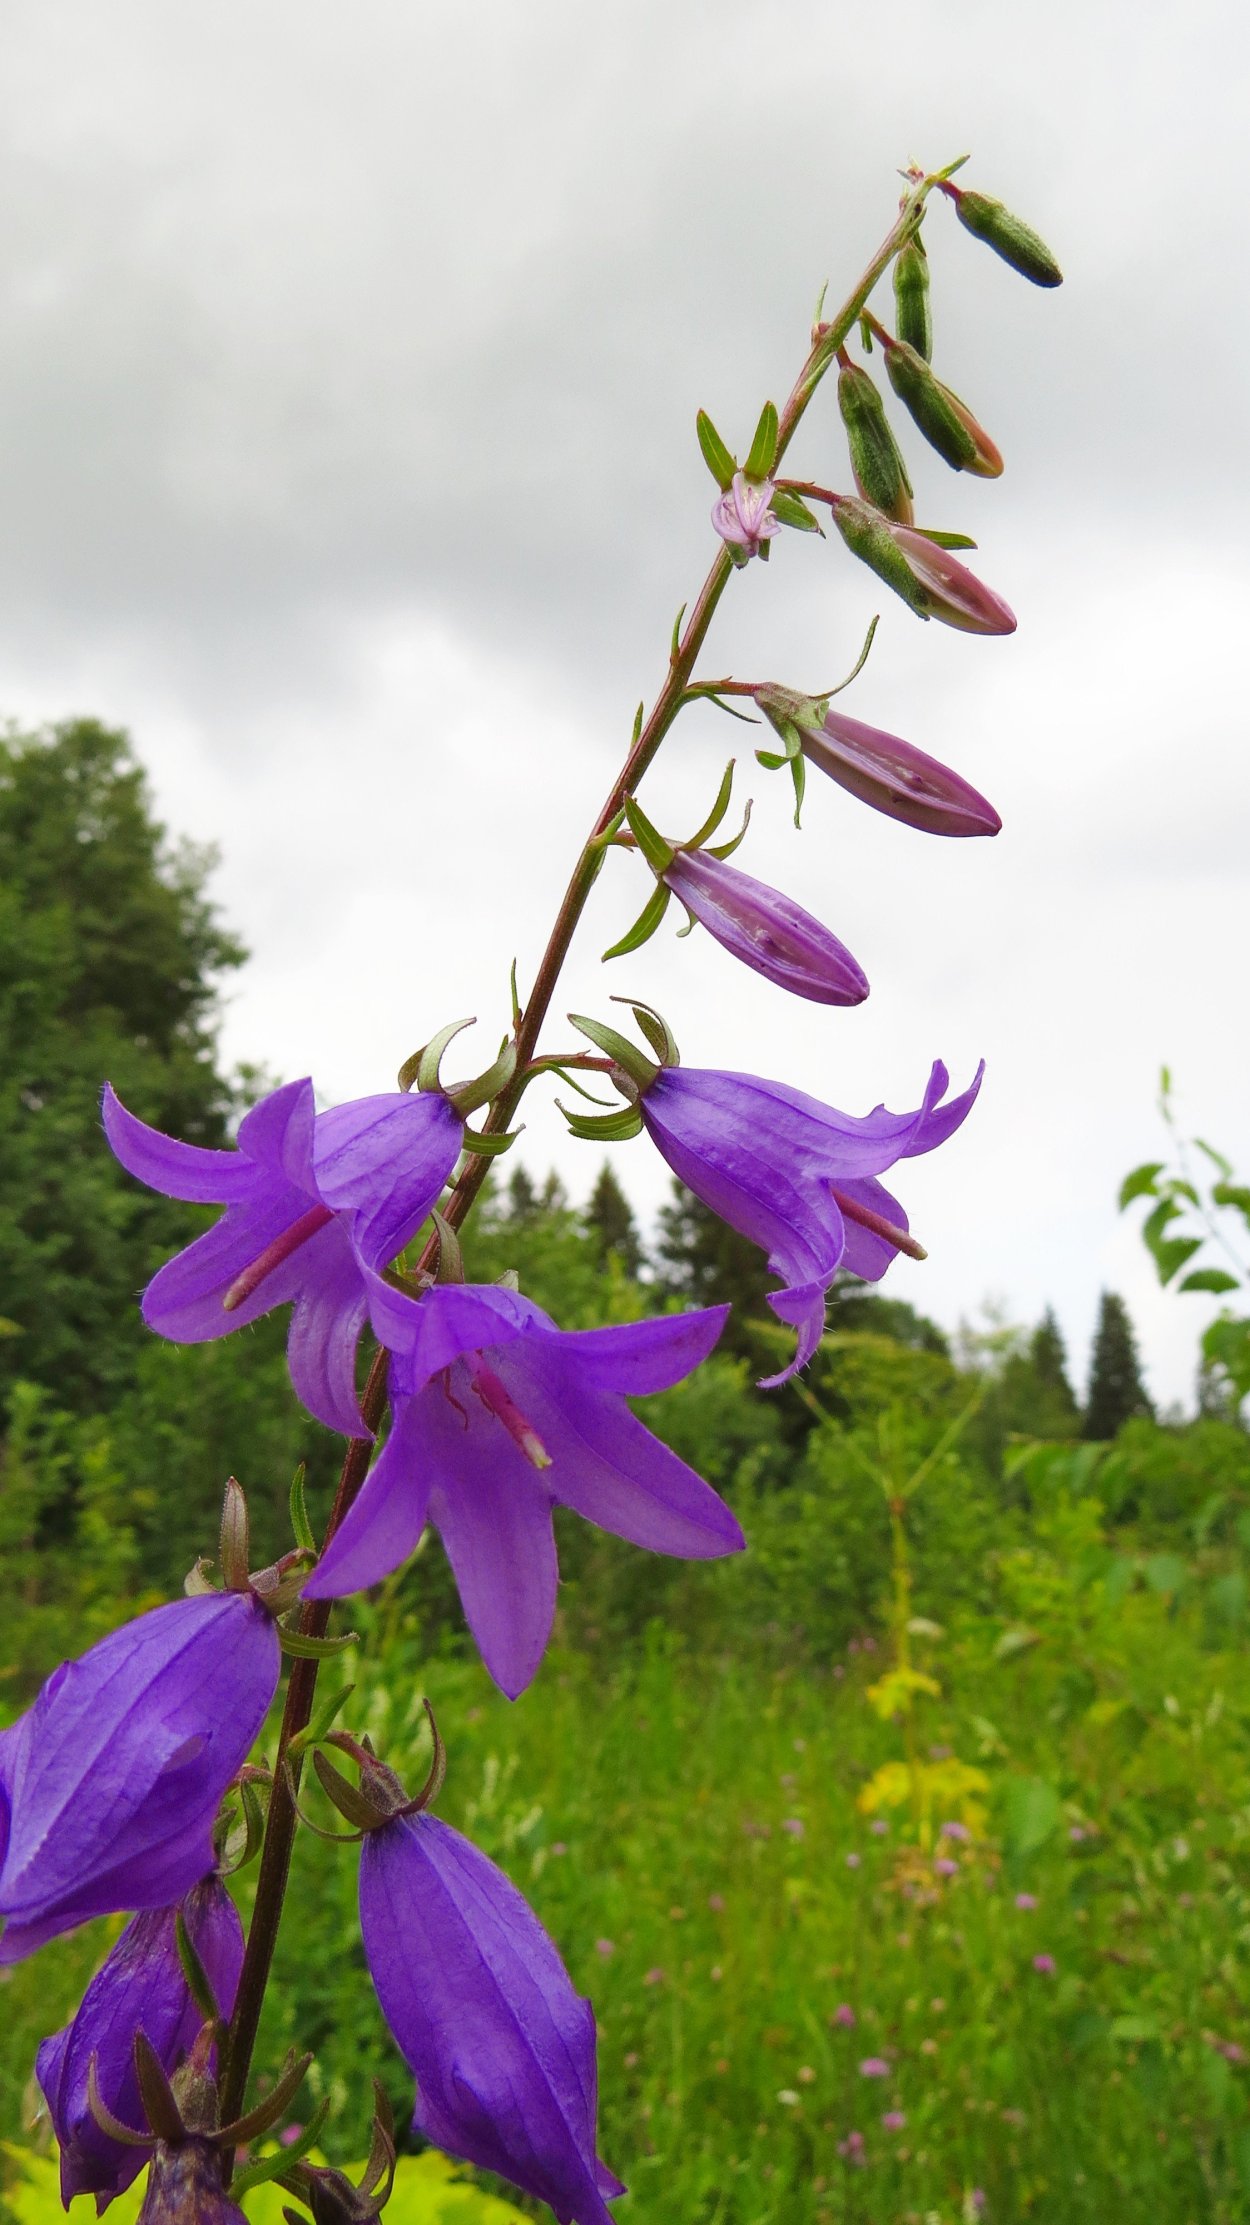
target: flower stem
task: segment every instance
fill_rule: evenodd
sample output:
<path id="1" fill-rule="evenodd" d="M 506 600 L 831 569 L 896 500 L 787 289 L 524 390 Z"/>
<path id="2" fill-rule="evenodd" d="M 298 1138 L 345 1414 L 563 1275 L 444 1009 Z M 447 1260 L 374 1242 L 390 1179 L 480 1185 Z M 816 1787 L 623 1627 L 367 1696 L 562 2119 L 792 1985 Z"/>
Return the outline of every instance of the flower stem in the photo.
<path id="1" fill-rule="evenodd" d="M 651 764 L 682 706 L 694 666 L 734 566 L 722 545 L 673 650 L 666 679 L 587 838 L 575 866 L 515 1032 L 517 1059 L 514 1078 L 491 1103 L 482 1126 L 485 1134 L 506 1131 L 533 1071 L 536 1049 L 574 935 L 605 854 L 600 841 Z M 297 1659 L 290 1672 L 253 1911 L 225 2057 L 221 2094 L 222 2122 L 240 2114 L 283 1909 L 297 1818 L 294 1803 L 300 1777 L 300 1756 L 287 1763 L 289 1744 L 311 1721 L 319 1663 L 314 1659 Z M 816 327 L 809 353 L 780 417 L 775 464 L 783 457 L 821 380 L 851 330 L 871 292 L 915 226 L 930 184 L 920 179 L 903 198 L 898 217 L 835 318 Z M 355 1439 L 348 1447 L 323 1541 L 324 1552 L 360 1490 L 368 1470 L 371 1440 Z M 442 1217 L 454 1229 L 464 1223 L 490 1164 L 485 1157 L 471 1157 L 460 1173 Z M 387 1357 L 380 1349 L 374 1357 L 361 1400 L 367 1428 L 375 1431 L 385 1410 Z M 332 1602 L 308 1601 L 303 1606 L 298 1630 L 309 1637 L 325 1635 Z M 439 1248 L 437 1235 L 428 1241 L 417 1268 L 432 1268 Z"/>

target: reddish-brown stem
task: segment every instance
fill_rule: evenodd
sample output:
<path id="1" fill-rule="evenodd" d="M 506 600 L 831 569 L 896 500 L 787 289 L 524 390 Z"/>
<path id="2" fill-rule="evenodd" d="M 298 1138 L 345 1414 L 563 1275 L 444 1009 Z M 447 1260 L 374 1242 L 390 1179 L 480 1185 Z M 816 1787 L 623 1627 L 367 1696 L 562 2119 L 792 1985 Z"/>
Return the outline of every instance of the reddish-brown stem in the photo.
<path id="1" fill-rule="evenodd" d="M 722 545 L 671 654 L 668 674 L 647 720 L 641 728 L 579 855 L 515 1032 L 517 1058 L 514 1078 L 491 1104 L 482 1125 L 484 1134 L 506 1131 L 536 1066 L 537 1043 L 578 923 L 605 854 L 601 840 L 653 760 L 682 705 L 693 669 L 734 566 Z M 238 2114 L 242 2103 L 282 1913 L 296 1822 L 294 1799 L 299 1780 L 299 1756 L 286 1760 L 291 1742 L 311 1721 L 319 1663 L 296 1659 L 291 1668 L 252 1917 L 232 2022 L 222 2087 L 223 2122 Z M 929 184 L 921 180 L 904 200 L 898 218 L 835 319 L 818 326 L 807 358 L 781 414 L 774 469 L 788 448 L 814 392 L 881 276 L 918 222 Z M 349 1444 L 323 1541 L 323 1552 L 357 1496 L 368 1470 L 371 1442 L 362 1438 Z M 442 1217 L 454 1229 L 463 1223 L 482 1185 L 490 1161 L 477 1155 L 466 1158 Z M 386 1353 L 374 1355 L 362 1400 L 363 1418 L 372 1432 L 380 1424 L 386 1401 Z M 303 1635 L 325 1635 L 331 1602 L 305 1602 L 298 1627 Z M 439 1240 L 433 1235 L 421 1254 L 417 1272 L 434 1268 Z"/>

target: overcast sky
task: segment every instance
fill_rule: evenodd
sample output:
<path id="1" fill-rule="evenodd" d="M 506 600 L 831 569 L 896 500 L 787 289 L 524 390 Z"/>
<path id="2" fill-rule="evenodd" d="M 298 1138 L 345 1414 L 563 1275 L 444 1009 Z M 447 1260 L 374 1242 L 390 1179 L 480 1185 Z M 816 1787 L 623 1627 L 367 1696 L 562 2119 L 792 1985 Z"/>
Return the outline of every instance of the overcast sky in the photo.
<path id="1" fill-rule="evenodd" d="M 203 10 L 145 0 L 4 0 L 0 127 L 0 710 L 26 723 L 88 712 L 130 728 L 170 827 L 221 845 L 216 894 L 254 954 L 227 1012 L 226 1054 L 313 1077 L 328 1099 L 392 1086 L 398 1061 L 447 1019 L 478 1012 L 484 1063 L 505 1020 L 508 959 L 531 971 L 571 859 L 616 769 L 638 698 L 656 691 L 675 607 L 696 591 L 715 547 L 693 413 L 705 405 L 733 446 L 794 378 L 819 284 L 840 299 L 892 218 L 899 165 L 974 153 L 967 180 L 1007 200 L 1049 239 L 1068 275 L 1058 294 L 1030 288 L 934 208 L 935 366 L 987 423 L 1008 461 L 998 484 L 958 477 L 910 440 L 921 520 L 976 535 L 976 566 L 1020 614 L 1015 637 L 987 642 L 919 623 L 839 548 L 792 536 L 730 584 L 704 668 L 820 688 L 850 666 L 874 609 L 881 631 L 847 708 L 952 762 L 997 802 L 1005 827 L 997 842 L 944 843 L 892 825 L 813 777 L 802 838 L 743 729 L 706 710 L 682 721 L 645 794 L 668 832 L 690 832 L 733 751 L 757 810 L 740 864 L 789 889 L 851 944 L 874 988 L 854 1013 L 797 1004 L 743 971 L 705 937 L 659 940 L 600 974 L 596 959 L 646 895 L 636 861 L 610 861 L 562 1001 L 584 1009 L 625 988 L 664 1006 L 689 1063 L 752 1068 L 856 1111 L 916 1103 L 934 1055 L 962 1082 L 984 1054 L 988 1082 L 961 1136 L 898 1183 L 929 1263 L 898 1262 L 887 1285 L 951 1326 L 993 1295 L 1022 1321 L 1056 1305 L 1082 1376 L 1100 1287 L 1128 1296 L 1158 1398 L 1188 1398 L 1205 1301 L 1164 1295 L 1114 1194 L 1127 1167 L 1162 1150 L 1153 1097 L 1160 1061 L 1173 1065 L 1185 1118 L 1246 1165 L 1247 707 L 1245 11 L 1232 0 L 841 5 L 835 0 L 475 0 L 220 0 Z M 535 1088 L 520 1156 L 586 1192 L 599 1155 L 569 1143 Z M 831 385 L 808 416 L 793 468 L 847 484 Z M 667 1173 L 639 1140 L 613 1162 L 644 1214 L 666 1194 Z"/>

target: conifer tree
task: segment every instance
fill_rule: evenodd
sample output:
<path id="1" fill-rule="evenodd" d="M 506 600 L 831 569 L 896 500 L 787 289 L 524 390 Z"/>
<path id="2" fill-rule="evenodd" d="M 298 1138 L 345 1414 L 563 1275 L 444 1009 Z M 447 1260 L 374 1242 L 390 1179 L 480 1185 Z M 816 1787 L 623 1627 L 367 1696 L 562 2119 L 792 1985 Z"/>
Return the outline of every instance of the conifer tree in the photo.
<path id="1" fill-rule="evenodd" d="M 1000 1392 L 1003 1424 L 1008 1433 L 1050 1440 L 1061 1440 L 1079 1435 L 1082 1415 L 1067 1373 L 1066 1349 L 1054 1311 L 1048 1307 L 1024 1350 L 1010 1355 L 1004 1364 Z"/>
<path id="2" fill-rule="evenodd" d="M 1083 1434 L 1087 1440 L 1104 1441 L 1113 1438 L 1125 1421 L 1140 1414 L 1153 1418 L 1154 1409 L 1141 1377 L 1134 1333 L 1126 1305 L 1116 1293 L 1104 1292 L 1101 1297 L 1099 1317 L 1093 1346 Z"/>
<path id="3" fill-rule="evenodd" d="M 626 1276 L 636 1279 L 642 1267 L 644 1256 L 631 1207 L 609 1161 L 605 1159 L 582 1217 L 587 1233 L 595 1242 L 601 1263 L 605 1264 L 611 1255 L 616 1258 Z"/>

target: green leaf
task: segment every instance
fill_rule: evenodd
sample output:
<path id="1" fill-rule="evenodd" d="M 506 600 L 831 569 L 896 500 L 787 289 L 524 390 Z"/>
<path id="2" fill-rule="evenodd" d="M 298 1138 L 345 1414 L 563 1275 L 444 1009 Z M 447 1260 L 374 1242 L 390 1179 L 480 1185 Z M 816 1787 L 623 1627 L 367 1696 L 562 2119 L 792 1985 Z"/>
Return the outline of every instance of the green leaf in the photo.
<path id="1" fill-rule="evenodd" d="M 1250 1225 L 1250 1188 L 1227 1181 L 1222 1181 L 1212 1186 L 1212 1200 L 1216 1205 L 1237 1210 Z"/>
<path id="2" fill-rule="evenodd" d="M 1213 1618 L 1234 1628 L 1239 1627 L 1245 1619 L 1248 1591 L 1246 1575 L 1240 1570 L 1232 1570 L 1214 1580 L 1207 1588 L 1206 1605 Z"/>
<path id="3" fill-rule="evenodd" d="M 1201 1248 L 1202 1239 L 1197 1238 L 1158 1239 L 1150 1246 L 1160 1281 L 1165 1287 Z"/>
<path id="4" fill-rule="evenodd" d="M 1163 1170 L 1164 1161 L 1141 1164 L 1126 1177 L 1121 1186 L 1118 1202 L 1121 1211 L 1137 1197 L 1156 1194 L 1156 1179 Z"/>
<path id="5" fill-rule="evenodd" d="M 1198 1291 L 1222 1294 L 1241 1288 L 1238 1278 L 1220 1268 L 1195 1269 L 1184 1277 L 1177 1287 L 1182 1292 Z"/>
<path id="6" fill-rule="evenodd" d="M 294 1473 L 290 1489 L 290 1517 L 293 1534 L 297 1545 L 311 1551 L 316 1551 L 316 1541 L 307 1512 L 305 1493 L 305 1464 L 301 1461 Z"/>
<path id="7" fill-rule="evenodd" d="M 1216 1166 L 1225 1182 L 1231 1179 L 1233 1171 L 1231 1162 L 1201 1138 L 1194 1138 L 1195 1146 Z"/>
<path id="8" fill-rule="evenodd" d="M 801 531 L 814 532 L 823 537 L 824 528 L 804 500 L 791 490 L 779 487 L 774 493 L 770 509 L 782 524 Z"/>
<path id="9" fill-rule="evenodd" d="M 697 415 L 696 424 L 699 443 L 705 462 L 723 492 L 729 489 L 737 468 L 735 460 L 726 447 L 707 413 L 700 409 Z"/>
<path id="10" fill-rule="evenodd" d="M 1062 1812 L 1060 1797 L 1054 1786 L 1047 1781 L 1036 1777 L 1008 1779 L 1005 1794 L 1005 1845 L 1013 1856 L 1022 1857 L 1033 1853 L 1049 1839 L 1059 1824 Z"/>
<path id="11" fill-rule="evenodd" d="M 770 400 L 763 407 L 744 468 L 745 477 L 752 481 L 762 481 L 771 475 L 776 455 L 779 430 L 778 414 L 775 406 Z"/>
<path id="12" fill-rule="evenodd" d="M 1182 1589 L 1188 1578 L 1189 1572 L 1185 1562 L 1176 1554 L 1166 1552 L 1153 1555 L 1144 1563 L 1144 1577 L 1149 1588 L 1162 1596 L 1173 1597 Z"/>
<path id="13" fill-rule="evenodd" d="M 1147 2016 L 1130 2013 L 1115 2017 L 1110 2023 L 1110 2035 L 1113 2039 L 1127 2043 L 1146 2043 L 1159 2041 L 1162 2035 L 1156 2021 Z"/>

